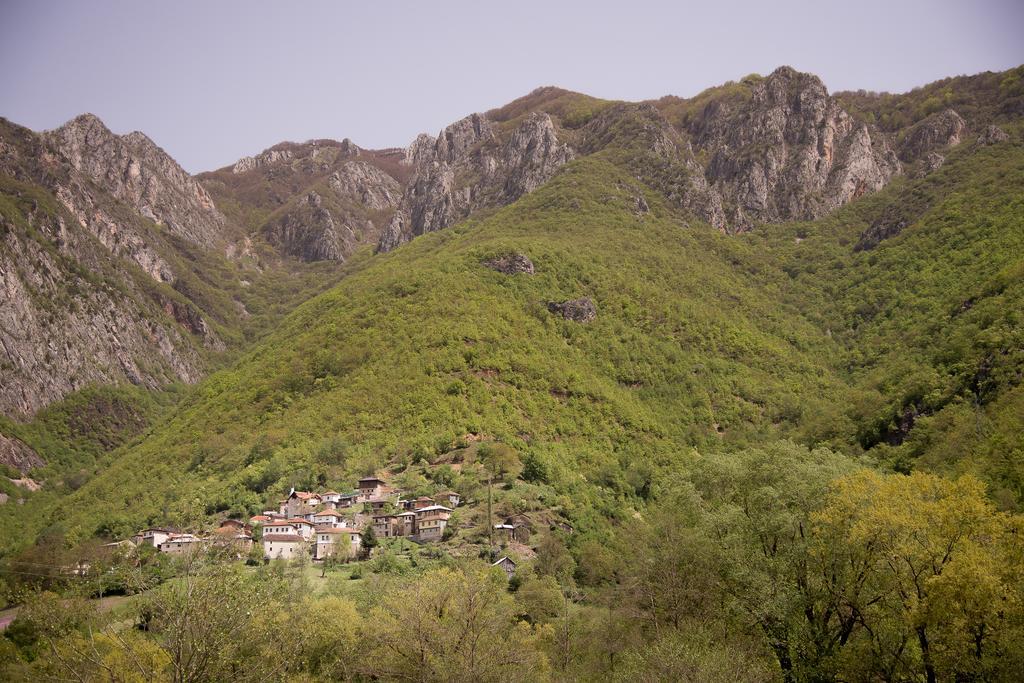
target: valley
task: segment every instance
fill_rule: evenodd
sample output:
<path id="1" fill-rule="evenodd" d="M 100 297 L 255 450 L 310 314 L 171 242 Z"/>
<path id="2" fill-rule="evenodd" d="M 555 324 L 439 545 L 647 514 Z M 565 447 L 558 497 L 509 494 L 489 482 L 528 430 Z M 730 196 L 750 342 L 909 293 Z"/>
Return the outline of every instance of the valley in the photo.
<path id="1" fill-rule="evenodd" d="M 103 622 L 84 602 L 67 611 L 79 622 L 47 636 L 47 616 L 84 584 L 87 598 L 115 590 L 150 606 L 137 633 L 107 622 L 99 660 L 142 656 L 150 673 L 172 666 L 145 631 L 184 639 L 171 615 L 186 608 L 211 627 L 246 636 L 228 643 L 196 680 L 219 680 L 234 666 L 256 681 L 293 671 L 341 679 L 473 680 L 522 679 L 683 680 L 695 670 L 734 680 L 1008 680 L 1023 660 L 1019 537 L 1024 487 L 1024 68 L 943 80 L 905 94 L 829 93 L 818 77 L 782 67 L 686 97 L 619 103 L 548 87 L 395 149 L 365 150 L 348 139 L 282 143 L 218 170 L 191 176 L 142 133 L 117 136 L 88 114 L 43 134 L 4 121 L 0 129 L 0 463 L 0 563 L 10 604 L 27 600 L 11 676 L 57 675 L 37 648 L 73 653 L 80 625 Z M 329 521 L 327 498 L 375 478 L 396 496 L 365 495 L 342 527 Z M 175 553 L 133 543 L 127 555 L 103 549 L 148 529 L 178 535 Z M 267 658 L 274 619 L 289 622 L 298 645 L 275 666 Z M 250 550 L 224 557 L 207 538 L 262 527 Z M 353 548 L 335 561 L 317 552 L 341 529 Z M 477 660 L 453 633 L 490 634 Z M 266 549 L 268 525 L 284 524 L 287 551 Z M 445 524 L 419 527 L 419 500 Z M 319 501 L 307 510 L 286 504 L 299 494 Z M 323 590 L 306 591 L 313 562 Z M 87 578 L 66 570 L 87 556 Z M 331 642 L 318 641 L 319 623 L 331 624 Z M 885 561 L 905 557 L 909 574 Z M 185 537 L 204 550 L 183 552 Z"/>

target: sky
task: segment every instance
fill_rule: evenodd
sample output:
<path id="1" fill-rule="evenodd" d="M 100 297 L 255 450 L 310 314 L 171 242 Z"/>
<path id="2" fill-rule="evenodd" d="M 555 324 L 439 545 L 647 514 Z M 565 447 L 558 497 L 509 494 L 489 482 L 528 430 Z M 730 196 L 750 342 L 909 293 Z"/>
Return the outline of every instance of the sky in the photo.
<path id="1" fill-rule="evenodd" d="M 831 91 L 853 89 L 899 92 L 948 76 L 1002 70 L 1024 63 L 1024 0 L 858 0 L 851 2 L 777 0 L 678 2 L 642 0 L 534 1 L 399 1 L 395 0 L 276 2 L 253 0 L 154 1 L 0 0 L 0 116 L 37 130 L 50 129 L 83 112 L 93 112 L 118 134 L 141 129 L 192 173 L 218 168 L 284 140 L 347 137 L 367 148 L 405 146 L 420 132 L 436 133 L 447 124 L 470 113 L 497 107 L 542 85 L 555 85 L 603 98 L 641 100 L 668 95 L 693 96 L 705 88 L 785 64 L 819 75 Z"/>

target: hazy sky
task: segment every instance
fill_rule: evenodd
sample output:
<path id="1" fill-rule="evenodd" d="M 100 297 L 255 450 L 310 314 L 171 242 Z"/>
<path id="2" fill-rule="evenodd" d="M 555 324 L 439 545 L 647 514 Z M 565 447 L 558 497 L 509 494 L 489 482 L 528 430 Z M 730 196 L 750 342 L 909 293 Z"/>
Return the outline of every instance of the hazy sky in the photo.
<path id="1" fill-rule="evenodd" d="M 690 96 L 706 87 L 785 64 L 820 75 L 831 90 L 856 89 L 903 91 L 945 76 L 1008 68 L 1024 62 L 1024 0 L 906 0 L 699 2 L 513 0 L 509 2 L 468 1 L 260 2 L 254 0 L 94 1 L 0 0 L 0 115 L 35 129 L 49 129 L 86 110 L 97 114 L 117 133 L 141 129 L 192 172 L 217 168 L 283 140 L 348 137 L 365 147 L 405 146 L 419 131 L 434 132 L 465 114 L 498 106 L 541 85 L 557 85 L 601 97 L 636 100 L 671 94 Z"/>

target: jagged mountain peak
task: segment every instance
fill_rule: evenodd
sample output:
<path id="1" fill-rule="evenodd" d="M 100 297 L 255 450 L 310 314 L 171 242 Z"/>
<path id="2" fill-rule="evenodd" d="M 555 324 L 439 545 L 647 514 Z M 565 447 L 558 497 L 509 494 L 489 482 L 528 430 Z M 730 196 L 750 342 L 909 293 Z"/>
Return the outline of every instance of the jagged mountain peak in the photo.
<path id="1" fill-rule="evenodd" d="M 76 117 L 59 128 L 44 133 L 45 139 L 79 172 L 84 174 L 120 200 L 147 218 L 164 226 L 171 234 L 207 248 L 222 243 L 225 239 L 224 230 L 226 221 L 204 188 L 169 155 L 146 135 L 137 131 L 124 135 L 116 135 L 94 114 L 86 113 Z"/>

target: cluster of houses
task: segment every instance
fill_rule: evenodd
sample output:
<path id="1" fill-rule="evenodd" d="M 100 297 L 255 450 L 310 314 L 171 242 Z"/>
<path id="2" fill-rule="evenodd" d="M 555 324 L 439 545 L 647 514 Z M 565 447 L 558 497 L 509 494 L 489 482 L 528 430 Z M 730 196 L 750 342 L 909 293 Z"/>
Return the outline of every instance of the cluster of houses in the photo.
<path id="1" fill-rule="evenodd" d="M 247 524 L 237 520 L 227 520 L 208 537 L 161 528 L 145 529 L 134 536 L 134 543 L 151 545 L 162 552 L 178 554 L 219 544 L 227 545 L 241 556 L 249 553 L 254 545 L 253 532 L 259 528 L 264 557 L 268 559 L 290 559 L 306 552 L 315 560 L 324 560 L 330 557 L 351 558 L 358 556 L 363 550 L 363 536 L 369 528 L 377 538 L 406 537 L 416 542 L 438 541 L 443 538 L 454 507 L 460 504 L 460 495 L 452 491 L 443 492 L 432 498 L 402 499 L 402 491 L 388 486 L 385 481 L 376 477 L 359 479 L 356 490 L 345 493 L 330 491 L 319 493 L 291 490 L 287 498 L 280 501 L 278 508 L 252 517 Z"/>

